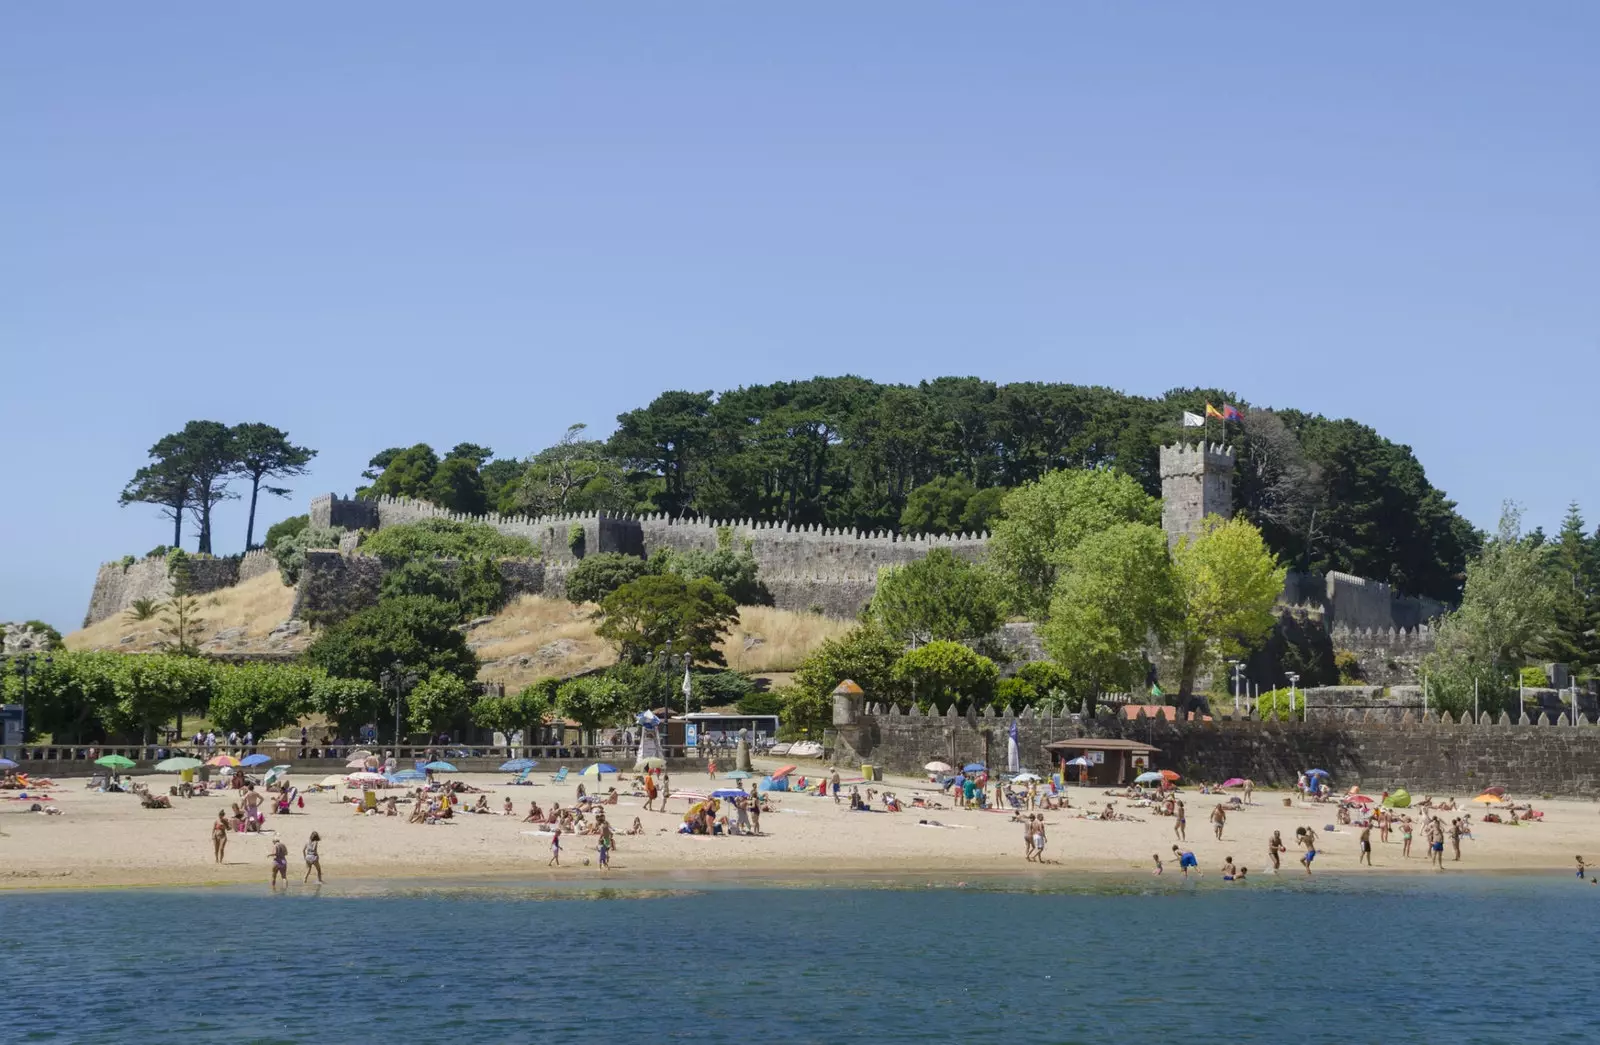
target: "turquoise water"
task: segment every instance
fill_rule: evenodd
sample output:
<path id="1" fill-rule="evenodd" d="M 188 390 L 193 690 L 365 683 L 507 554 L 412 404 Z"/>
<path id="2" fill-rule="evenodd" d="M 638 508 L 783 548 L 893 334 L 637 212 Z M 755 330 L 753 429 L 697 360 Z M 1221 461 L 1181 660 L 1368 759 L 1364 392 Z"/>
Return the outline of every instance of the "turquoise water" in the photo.
<path id="1" fill-rule="evenodd" d="M 0 926 L 7 943 L 3 1040 L 11 1042 L 612 1042 L 1094 1042 L 1453 1042 L 1576 1042 L 1593 1040 L 1600 889 L 1571 879 L 1451 877 L 1441 879 L 1278 879 L 1238 887 L 1159 880 L 1079 879 L 1047 888 L 1012 882 L 841 882 L 810 889 L 693 882 L 630 883 L 614 888 L 522 886 L 305 890 L 275 897 L 258 890 L 68 892 L 0 895 Z"/>

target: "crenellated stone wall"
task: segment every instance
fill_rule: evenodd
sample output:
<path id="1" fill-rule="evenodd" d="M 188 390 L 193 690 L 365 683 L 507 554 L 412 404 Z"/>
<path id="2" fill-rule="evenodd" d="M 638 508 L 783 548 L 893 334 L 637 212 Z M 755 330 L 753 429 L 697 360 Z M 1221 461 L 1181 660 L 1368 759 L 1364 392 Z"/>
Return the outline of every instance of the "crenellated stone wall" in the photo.
<path id="1" fill-rule="evenodd" d="M 1327 769 L 1339 788 L 1354 784 L 1372 790 L 1404 785 L 1415 793 L 1463 796 L 1489 784 L 1501 784 L 1517 795 L 1551 794 L 1593 796 L 1600 792 L 1600 728 L 1591 716 L 1572 726 L 1545 716 L 1513 725 L 1509 715 L 1475 722 L 1406 713 L 1397 722 L 1379 713 L 1353 710 L 1307 722 L 1276 723 L 1222 716 L 1210 722 L 1173 722 L 1145 719 L 1054 717 L 1032 714 L 926 715 L 869 705 L 852 710 L 838 728 L 834 753 L 838 763 L 869 763 L 897 773 L 920 776 L 927 761 L 1004 763 L 1010 723 L 1017 722 L 1022 762 L 1029 768 L 1044 772 L 1053 765 L 1046 743 L 1082 737 L 1111 737 L 1143 741 L 1159 749 L 1152 764 L 1176 770 L 1195 783 L 1245 775 L 1263 786 L 1292 786 L 1298 773 L 1312 767 Z"/>
<path id="2" fill-rule="evenodd" d="M 138 599 L 164 600 L 171 597 L 173 589 L 166 556 L 153 556 L 128 564 L 117 562 L 105 563 L 100 567 L 83 624 L 86 627 L 125 611 Z M 190 556 L 188 560 L 191 593 L 202 594 L 229 587 L 277 568 L 274 561 L 265 550 L 253 550 L 243 555 L 213 558 Z"/>

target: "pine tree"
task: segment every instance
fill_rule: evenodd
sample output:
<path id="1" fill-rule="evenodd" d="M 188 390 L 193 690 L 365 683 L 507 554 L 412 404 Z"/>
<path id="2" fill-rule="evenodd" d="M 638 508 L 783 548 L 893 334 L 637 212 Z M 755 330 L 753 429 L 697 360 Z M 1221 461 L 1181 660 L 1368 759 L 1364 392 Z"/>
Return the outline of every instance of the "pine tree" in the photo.
<path id="1" fill-rule="evenodd" d="M 1600 664 L 1600 581 L 1600 530 L 1593 539 L 1585 534 L 1585 524 L 1577 503 L 1572 503 L 1558 535 L 1551 543 L 1550 571 L 1557 594 L 1554 627 L 1542 653 L 1553 661 L 1566 663 L 1574 672 Z"/>

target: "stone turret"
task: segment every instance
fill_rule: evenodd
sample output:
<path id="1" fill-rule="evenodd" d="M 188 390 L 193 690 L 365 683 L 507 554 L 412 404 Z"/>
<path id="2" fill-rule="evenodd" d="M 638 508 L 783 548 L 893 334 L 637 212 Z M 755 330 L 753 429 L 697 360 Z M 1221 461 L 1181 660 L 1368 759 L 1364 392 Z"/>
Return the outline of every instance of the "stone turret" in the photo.
<path id="1" fill-rule="evenodd" d="M 1232 518 L 1232 487 L 1235 459 L 1232 449 L 1221 444 L 1202 443 L 1195 445 L 1174 445 L 1160 448 L 1159 459 L 1163 498 L 1162 524 L 1171 544 L 1175 544 L 1181 535 L 1198 535 L 1202 519 L 1211 514 Z"/>

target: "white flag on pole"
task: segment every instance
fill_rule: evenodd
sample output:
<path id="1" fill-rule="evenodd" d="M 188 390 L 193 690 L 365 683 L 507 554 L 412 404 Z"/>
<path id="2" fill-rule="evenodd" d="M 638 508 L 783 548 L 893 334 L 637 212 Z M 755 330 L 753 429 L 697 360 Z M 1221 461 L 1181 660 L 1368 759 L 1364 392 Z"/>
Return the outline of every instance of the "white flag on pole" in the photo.
<path id="1" fill-rule="evenodd" d="M 1182 427 L 1203 427 L 1205 422 L 1201 415 L 1188 411 L 1184 411 L 1182 415 Z"/>
<path id="2" fill-rule="evenodd" d="M 691 695 L 692 690 L 690 672 L 687 662 L 685 668 L 685 673 L 682 682 L 681 691 L 686 701 Z"/>

